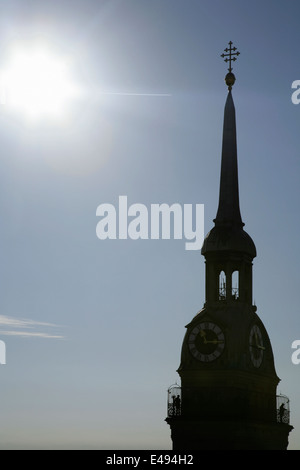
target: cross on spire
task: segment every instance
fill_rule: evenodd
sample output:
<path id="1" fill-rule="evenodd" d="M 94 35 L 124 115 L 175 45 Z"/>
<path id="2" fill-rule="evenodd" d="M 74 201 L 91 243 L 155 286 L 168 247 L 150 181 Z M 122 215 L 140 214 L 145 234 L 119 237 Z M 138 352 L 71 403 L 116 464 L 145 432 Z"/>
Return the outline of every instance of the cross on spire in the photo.
<path id="1" fill-rule="evenodd" d="M 231 61 L 236 61 L 237 57 L 240 53 L 241 52 L 233 52 L 237 50 L 236 46 L 232 48 L 232 41 L 230 41 L 229 44 L 229 48 L 225 48 L 224 51 L 228 53 L 224 54 L 221 54 L 221 57 L 227 57 L 223 60 L 226 62 L 230 61 L 229 62 L 229 66 L 228 70 L 230 74 L 232 71 Z"/>

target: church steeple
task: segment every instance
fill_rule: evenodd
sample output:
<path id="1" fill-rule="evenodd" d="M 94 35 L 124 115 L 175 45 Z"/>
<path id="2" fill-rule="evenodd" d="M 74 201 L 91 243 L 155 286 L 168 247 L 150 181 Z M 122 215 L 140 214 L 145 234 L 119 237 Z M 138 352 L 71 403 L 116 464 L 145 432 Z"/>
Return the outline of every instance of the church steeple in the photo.
<path id="1" fill-rule="evenodd" d="M 229 48 L 225 49 L 226 54 L 221 54 L 225 62 L 229 62 L 229 66 L 225 81 L 229 90 L 225 106 L 224 115 L 223 133 L 222 156 L 219 201 L 219 205 L 216 219 L 214 220 L 216 225 L 229 225 L 237 227 L 241 227 L 244 225 L 241 218 L 239 203 L 238 170 L 237 157 L 236 128 L 235 109 L 231 91 L 235 81 L 235 76 L 232 72 L 232 66 L 231 62 L 236 60 L 239 53 L 235 47 L 232 48 L 232 41 L 229 41 Z"/>
<path id="2" fill-rule="evenodd" d="M 223 134 L 221 164 L 220 186 L 219 193 L 219 203 L 216 217 L 214 221 L 215 225 L 205 238 L 202 249 L 202 253 L 206 259 L 206 303 L 237 300 L 252 305 L 252 262 L 256 254 L 256 249 L 253 241 L 243 228 L 244 224 L 241 217 L 239 199 L 238 166 L 237 154 L 236 121 L 235 109 L 232 94 L 232 88 L 235 82 L 235 76 L 232 72 L 231 61 L 235 61 L 240 52 L 235 52 L 236 48 L 231 48 L 233 42 L 229 41 L 229 48 L 224 49 L 227 54 L 221 54 L 229 64 L 228 72 L 225 78 L 228 91 L 224 112 Z M 233 272 L 237 277 L 238 287 L 233 284 Z"/>
<path id="3" fill-rule="evenodd" d="M 186 326 L 186 333 L 182 345 L 180 366 L 178 370 L 181 380 L 181 386 L 175 385 L 168 390 L 168 416 L 166 420 L 170 426 L 174 450 L 282 450 L 287 448 L 289 431 L 293 430 L 289 423 L 288 398 L 282 404 L 283 397 L 275 396 L 279 379 L 276 373 L 271 343 L 267 332 L 252 302 L 252 264 L 257 251 L 251 238 L 244 230 L 240 212 L 239 198 L 235 111 L 232 96 L 232 87 L 235 81 L 231 64 L 239 54 L 231 41 L 222 56 L 230 64 L 225 80 L 228 87 L 228 94 L 225 106 L 221 166 L 219 204 L 214 226 L 205 238 L 201 253 L 205 256 L 206 274 L 206 300 L 203 307 Z"/>

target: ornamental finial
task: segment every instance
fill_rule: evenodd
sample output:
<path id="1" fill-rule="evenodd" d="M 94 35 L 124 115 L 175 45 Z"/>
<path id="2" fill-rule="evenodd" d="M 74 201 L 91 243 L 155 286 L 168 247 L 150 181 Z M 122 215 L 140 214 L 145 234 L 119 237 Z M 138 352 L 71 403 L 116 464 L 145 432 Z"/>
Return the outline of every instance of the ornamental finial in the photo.
<path id="1" fill-rule="evenodd" d="M 237 57 L 240 53 L 241 52 L 234 52 L 238 49 L 236 47 L 232 47 L 232 41 L 230 41 L 229 44 L 229 48 L 225 48 L 224 50 L 227 54 L 221 54 L 221 57 L 227 57 L 223 60 L 226 62 L 229 62 L 229 69 L 228 67 L 229 74 L 228 72 L 225 78 L 225 81 L 227 85 L 229 90 L 231 90 L 233 85 L 235 82 L 235 77 L 233 73 L 232 72 L 232 66 L 231 61 L 236 61 Z"/>

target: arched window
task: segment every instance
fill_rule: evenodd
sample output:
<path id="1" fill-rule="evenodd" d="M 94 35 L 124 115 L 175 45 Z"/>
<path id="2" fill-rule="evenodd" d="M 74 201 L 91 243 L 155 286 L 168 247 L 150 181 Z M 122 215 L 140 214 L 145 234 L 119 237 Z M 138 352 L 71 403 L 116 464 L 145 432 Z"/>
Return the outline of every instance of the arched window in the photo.
<path id="1" fill-rule="evenodd" d="M 232 297 L 235 301 L 236 300 L 239 298 L 239 270 L 238 272 L 237 270 L 232 273 Z"/>
<path id="2" fill-rule="evenodd" d="M 226 276 L 224 271 L 221 271 L 219 275 L 219 300 L 226 300 Z"/>

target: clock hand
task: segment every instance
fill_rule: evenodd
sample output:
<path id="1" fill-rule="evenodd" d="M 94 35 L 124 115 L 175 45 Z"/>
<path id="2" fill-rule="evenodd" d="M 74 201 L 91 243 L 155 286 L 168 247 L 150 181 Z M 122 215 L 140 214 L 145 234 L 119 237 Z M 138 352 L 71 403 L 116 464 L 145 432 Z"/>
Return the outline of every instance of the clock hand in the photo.
<path id="1" fill-rule="evenodd" d="M 258 344 L 259 343 L 254 344 L 255 343 L 251 344 L 250 343 L 251 347 L 263 350 L 265 350 L 265 347 Z"/>
<path id="2" fill-rule="evenodd" d="M 222 340 L 207 340 L 206 343 L 210 343 L 215 344 L 224 343 L 224 341 Z"/>
<path id="3" fill-rule="evenodd" d="M 256 347 L 260 349 L 265 350 L 265 347 L 261 346 L 258 342 L 258 335 L 255 331 L 255 335 Z"/>
<path id="4" fill-rule="evenodd" d="M 200 333 L 200 335 L 203 339 L 204 340 L 204 344 L 205 344 L 209 341 L 206 340 L 206 334 L 204 330 L 200 330 L 199 335 Z"/>

